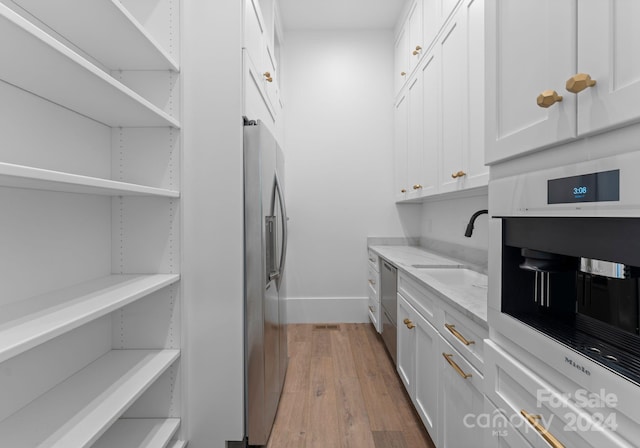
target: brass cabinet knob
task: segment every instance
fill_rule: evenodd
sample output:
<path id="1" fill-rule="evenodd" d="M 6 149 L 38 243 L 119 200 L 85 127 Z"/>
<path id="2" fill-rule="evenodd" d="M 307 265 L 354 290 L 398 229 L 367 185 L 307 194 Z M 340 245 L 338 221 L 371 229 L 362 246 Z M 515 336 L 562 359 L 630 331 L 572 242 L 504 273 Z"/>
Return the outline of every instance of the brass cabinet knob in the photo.
<path id="1" fill-rule="evenodd" d="M 267 72 L 263 73 L 263 75 L 266 79 L 266 81 L 271 82 L 273 82 L 273 78 L 271 76 L 270 72 Z"/>
<path id="2" fill-rule="evenodd" d="M 423 186 L 419 184 L 415 184 L 414 186 L 413 184 L 413 189 L 416 190 L 422 189 L 423 187 Z"/>
<path id="3" fill-rule="evenodd" d="M 566 88 L 569 92 L 574 93 L 578 93 L 588 88 L 596 85 L 596 80 L 592 80 L 589 74 L 582 73 L 578 73 L 567 80 L 566 84 Z"/>
<path id="4" fill-rule="evenodd" d="M 401 193 L 406 193 L 406 189 L 401 189 Z"/>
<path id="5" fill-rule="evenodd" d="M 411 323 L 407 324 L 407 328 L 411 330 L 411 329 L 415 328 L 415 325 L 414 324 L 410 322 Z"/>
<path id="6" fill-rule="evenodd" d="M 451 174 L 451 177 L 455 179 L 461 177 L 466 176 L 466 173 L 463 171 L 459 171 L 456 173 Z"/>
<path id="7" fill-rule="evenodd" d="M 413 54 L 414 56 L 420 54 L 420 53 L 422 49 L 423 48 L 419 45 L 418 44 L 413 52 Z"/>
<path id="8" fill-rule="evenodd" d="M 404 71 L 403 70 L 400 74 L 402 75 L 400 76 L 406 76 L 406 72 Z"/>
<path id="9" fill-rule="evenodd" d="M 406 325 L 410 323 L 411 323 L 410 319 L 406 318 L 403 321 L 404 324 Z"/>
<path id="10" fill-rule="evenodd" d="M 538 106 L 543 108 L 547 108 L 558 102 L 561 102 L 564 98 L 554 90 L 544 90 L 537 98 L 537 102 Z"/>

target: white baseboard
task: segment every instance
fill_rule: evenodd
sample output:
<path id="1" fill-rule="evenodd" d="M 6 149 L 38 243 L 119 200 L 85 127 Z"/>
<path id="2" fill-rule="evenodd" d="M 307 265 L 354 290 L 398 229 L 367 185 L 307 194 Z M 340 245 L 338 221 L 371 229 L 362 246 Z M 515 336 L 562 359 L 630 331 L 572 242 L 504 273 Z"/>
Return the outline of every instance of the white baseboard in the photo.
<path id="1" fill-rule="evenodd" d="M 368 302 L 368 297 L 321 297 L 315 298 L 285 298 L 286 307 L 287 323 L 366 323 L 370 321 L 367 312 Z"/>

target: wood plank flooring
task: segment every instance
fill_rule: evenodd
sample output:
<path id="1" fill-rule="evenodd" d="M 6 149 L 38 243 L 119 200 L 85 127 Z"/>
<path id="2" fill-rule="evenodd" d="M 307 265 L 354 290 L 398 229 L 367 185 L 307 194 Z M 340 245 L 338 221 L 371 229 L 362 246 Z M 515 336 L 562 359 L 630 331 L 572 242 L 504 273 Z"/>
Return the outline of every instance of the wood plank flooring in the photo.
<path id="1" fill-rule="evenodd" d="M 267 448 L 435 448 L 412 405 L 379 336 L 371 324 L 340 324 L 338 329 L 316 329 L 310 324 L 293 324 L 288 326 L 289 365 L 284 388 L 275 422 Z"/>

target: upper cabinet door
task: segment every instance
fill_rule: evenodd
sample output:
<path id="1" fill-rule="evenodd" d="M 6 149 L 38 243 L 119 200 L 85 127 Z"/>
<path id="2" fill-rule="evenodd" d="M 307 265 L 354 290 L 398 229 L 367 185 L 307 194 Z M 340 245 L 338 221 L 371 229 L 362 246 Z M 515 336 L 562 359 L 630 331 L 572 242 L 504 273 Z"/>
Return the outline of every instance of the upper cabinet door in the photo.
<path id="1" fill-rule="evenodd" d="M 486 98 L 486 162 L 490 163 L 518 156 L 531 151 L 572 139 L 576 136 L 576 96 L 565 91 L 565 84 L 568 77 L 575 73 L 577 52 L 576 39 L 576 0 L 524 0 L 512 1 L 486 0 Z M 548 108 L 537 105 L 537 99 L 544 91 L 543 104 Z"/>
<path id="2" fill-rule="evenodd" d="M 440 30 L 442 23 L 441 0 L 423 0 L 423 6 L 422 10 L 423 14 L 423 40 L 425 49 L 429 48 Z"/>
<path id="3" fill-rule="evenodd" d="M 577 90 L 585 89 L 578 93 L 564 92 L 568 96 L 577 96 L 578 106 L 578 134 L 591 133 L 636 121 L 640 118 L 640 26 L 640 2 L 636 0 L 579 0 L 578 5 L 578 63 L 577 72 L 587 74 L 598 83 L 591 87 L 582 83 L 577 83 Z M 566 77 L 572 77 L 573 72 Z"/>
<path id="4" fill-rule="evenodd" d="M 442 135 L 441 158 L 441 176 L 440 193 L 457 190 L 462 187 L 457 174 L 463 170 L 463 149 L 467 144 L 466 128 L 465 124 L 468 111 L 466 99 L 468 90 L 467 83 L 468 78 L 467 65 L 467 44 L 465 24 L 464 18 L 460 15 L 446 27 L 438 48 L 441 60 L 441 101 Z"/>
<path id="5" fill-rule="evenodd" d="M 489 170 L 485 163 L 485 128 L 484 123 L 485 93 L 484 37 L 485 33 L 484 20 L 484 0 L 464 0 L 464 16 L 466 21 L 467 37 L 468 46 L 467 50 L 468 98 L 467 96 L 468 112 L 467 116 L 468 130 L 467 146 L 464 153 L 465 159 L 464 170 L 466 174 L 463 178 L 465 188 L 470 188 L 487 185 L 489 176 Z"/>
<path id="6" fill-rule="evenodd" d="M 406 50 L 408 47 L 408 42 L 407 27 L 405 26 L 400 31 L 395 44 L 395 66 L 394 79 L 395 93 L 397 94 L 402 88 L 409 75 L 409 54 Z"/>
<path id="7" fill-rule="evenodd" d="M 396 200 L 400 200 L 408 198 L 406 194 L 408 189 L 407 180 L 407 162 L 408 140 L 408 102 L 406 95 L 402 95 L 396 104 L 395 109 L 395 130 L 394 153 L 395 175 L 395 194 Z"/>
<path id="8" fill-rule="evenodd" d="M 424 48 L 423 35 L 423 17 L 422 10 L 423 0 L 415 0 L 411 8 L 407 21 L 409 36 L 407 51 L 410 59 L 409 69 L 409 73 L 411 73 L 421 59 L 421 56 L 426 49 Z"/>

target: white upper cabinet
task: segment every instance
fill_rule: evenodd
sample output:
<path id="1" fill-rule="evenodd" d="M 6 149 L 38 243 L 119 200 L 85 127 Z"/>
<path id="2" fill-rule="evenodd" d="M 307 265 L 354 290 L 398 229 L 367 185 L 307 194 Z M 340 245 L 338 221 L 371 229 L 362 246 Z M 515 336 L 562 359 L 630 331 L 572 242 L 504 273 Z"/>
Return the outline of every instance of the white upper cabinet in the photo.
<path id="1" fill-rule="evenodd" d="M 424 50 L 423 33 L 423 17 L 422 10 L 423 0 L 415 0 L 410 10 L 407 22 L 408 31 L 409 33 L 408 48 L 407 50 L 410 58 L 409 73 L 410 73 L 414 70 L 421 58 Z"/>
<path id="2" fill-rule="evenodd" d="M 574 138 L 576 130 L 576 109 L 575 96 L 564 93 L 565 80 L 575 72 L 576 46 L 575 0 L 524 0 L 513 2 L 486 0 L 487 18 L 486 42 L 487 80 L 487 163 L 494 162 Z M 537 99 L 544 91 L 547 98 L 546 108 L 537 105 Z M 553 91 L 563 98 L 553 104 Z"/>
<path id="3" fill-rule="evenodd" d="M 443 137 L 441 159 L 441 179 L 440 192 L 454 191 L 488 185 L 488 169 L 484 163 L 484 9 L 483 0 L 465 0 L 447 26 L 439 45 L 442 61 L 442 103 Z"/>
<path id="4" fill-rule="evenodd" d="M 484 87 L 484 0 L 464 0 L 439 35 L 435 44 L 429 47 L 416 70 L 412 73 L 397 106 L 404 100 L 408 103 L 403 110 L 396 108 L 396 130 L 407 136 L 405 141 L 397 135 L 397 151 L 396 163 L 406 163 L 406 168 L 396 168 L 396 175 L 402 174 L 397 184 L 407 191 L 403 196 L 396 196 L 397 200 L 423 198 L 428 196 L 484 186 L 488 184 L 488 169 L 485 165 L 484 112 L 485 95 Z"/>
<path id="5" fill-rule="evenodd" d="M 394 79 L 395 93 L 397 94 L 401 90 L 409 75 L 409 53 L 405 50 L 408 45 L 408 39 L 407 30 L 403 27 L 397 37 L 395 44 L 395 62 Z"/>
<path id="6" fill-rule="evenodd" d="M 395 122 L 394 154 L 395 194 L 396 200 L 402 200 L 407 198 L 408 187 L 407 182 L 407 171 L 408 117 L 408 103 L 406 95 L 402 95 L 396 103 L 394 112 Z"/>
<path id="7" fill-rule="evenodd" d="M 441 0 L 423 0 L 422 12 L 423 14 L 423 40 L 425 49 L 429 48 L 436 37 L 442 25 L 441 8 Z"/>
<path id="8" fill-rule="evenodd" d="M 421 77 L 423 95 L 422 130 L 423 141 L 422 146 L 422 163 L 419 167 L 420 171 L 416 178 L 422 187 L 420 192 L 425 195 L 437 193 L 439 178 L 439 171 L 438 166 L 441 135 L 441 119 L 440 112 L 441 108 L 440 95 L 440 59 L 432 52 L 426 58 L 417 75 L 419 80 Z"/>
<path id="9" fill-rule="evenodd" d="M 569 140 L 636 122 L 640 119 L 640 110 L 636 105 L 640 99 L 640 29 L 636 26 L 640 15 L 640 3 L 620 0 L 588 0 L 578 2 L 574 0 L 526 0 L 515 2 L 500 2 L 496 0 L 487 0 L 487 38 L 486 42 L 487 66 L 487 163 L 494 163 L 560 144 Z"/>
<path id="10" fill-rule="evenodd" d="M 279 73 L 278 65 L 282 42 L 281 35 L 278 29 L 278 19 L 276 5 L 271 1 L 245 0 L 244 13 L 244 42 L 243 46 L 245 55 L 243 59 L 244 69 L 244 100 L 243 111 L 244 115 L 251 119 L 261 119 L 273 132 L 281 107 Z"/>
<path id="11" fill-rule="evenodd" d="M 578 4 L 578 64 L 576 72 L 587 74 L 597 83 L 589 89 L 588 83 L 580 82 L 575 87 L 585 89 L 576 95 L 578 104 L 578 134 L 586 134 L 603 130 L 636 121 L 640 118 L 640 57 L 640 28 L 638 24 L 640 17 L 640 2 L 627 0 L 581 0 Z M 575 93 L 564 92 L 569 97 Z"/>
<path id="12" fill-rule="evenodd" d="M 442 76 L 441 92 L 442 98 L 442 123 L 441 180 L 440 191 L 445 192 L 458 189 L 460 184 L 458 181 L 463 171 L 463 149 L 466 144 L 464 129 L 467 112 L 466 108 L 467 84 L 466 58 L 467 48 L 466 33 L 464 20 L 454 20 L 447 28 L 442 39 L 437 46 L 441 54 Z"/>

